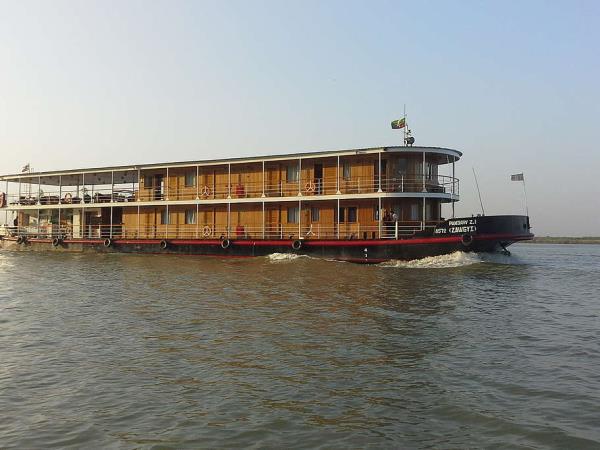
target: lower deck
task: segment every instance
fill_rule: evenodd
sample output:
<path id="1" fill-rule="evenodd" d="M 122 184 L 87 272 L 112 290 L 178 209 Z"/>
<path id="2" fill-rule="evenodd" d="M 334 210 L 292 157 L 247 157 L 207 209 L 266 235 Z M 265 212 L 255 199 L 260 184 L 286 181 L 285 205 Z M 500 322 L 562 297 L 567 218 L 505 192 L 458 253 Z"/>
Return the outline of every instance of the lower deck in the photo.
<path id="1" fill-rule="evenodd" d="M 395 239 L 431 229 L 443 220 L 441 216 L 441 201 L 437 199 L 384 199 L 351 200 L 298 202 L 199 205 L 152 206 L 94 207 L 55 209 L 36 209 L 19 211 L 17 218 L 10 228 L 10 234 L 39 238 L 86 239 L 229 239 Z"/>

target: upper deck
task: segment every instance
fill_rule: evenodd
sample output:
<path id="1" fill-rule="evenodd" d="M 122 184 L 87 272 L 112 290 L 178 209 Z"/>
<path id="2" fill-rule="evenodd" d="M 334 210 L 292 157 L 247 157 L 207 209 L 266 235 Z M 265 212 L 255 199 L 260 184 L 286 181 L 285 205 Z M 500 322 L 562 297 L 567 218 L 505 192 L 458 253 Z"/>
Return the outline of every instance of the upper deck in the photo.
<path id="1" fill-rule="evenodd" d="M 439 147 L 384 147 L 253 157 L 91 168 L 16 174 L 0 176 L 0 181 L 6 181 L 7 209 L 51 208 L 73 208 L 83 205 L 93 204 L 101 207 L 133 202 L 139 205 L 190 203 L 229 203 L 285 201 L 300 197 L 307 199 L 365 198 L 389 196 L 435 198 L 445 201 L 457 201 L 459 192 L 458 180 L 454 176 L 454 164 L 462 155 L 460 151 Z M 440 173 L 440 167 L 448 167 L 447 174 Z"/>

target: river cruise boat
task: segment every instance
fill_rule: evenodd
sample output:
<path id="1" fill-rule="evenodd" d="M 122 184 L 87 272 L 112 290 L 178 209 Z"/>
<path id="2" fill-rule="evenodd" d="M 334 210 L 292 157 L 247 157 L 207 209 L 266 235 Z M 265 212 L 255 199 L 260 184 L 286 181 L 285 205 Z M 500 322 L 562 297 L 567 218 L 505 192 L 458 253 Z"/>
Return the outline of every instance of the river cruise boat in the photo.
<path id="1" fill-rule="evenodd" d="M 449 148 L 406 146 L 384 147 L 243 158 L 108 167 L 44 172 L 30 172 L 1 176 L 0 210 L 5 212 L 1 243 L 4 249 L 211 255 L 219 257 L 261 256 L 276 253 L 290 253 L 363 263 L 376 263 L 392 259 L 413 259 L 458 251 L 493 252 L 506 249 L 513 242 L 532 239 L 528 215 L 454 217 L 454 207 L 459 198 L 459 180 L 455 178 L 455 165 L 463 153 Z"/>

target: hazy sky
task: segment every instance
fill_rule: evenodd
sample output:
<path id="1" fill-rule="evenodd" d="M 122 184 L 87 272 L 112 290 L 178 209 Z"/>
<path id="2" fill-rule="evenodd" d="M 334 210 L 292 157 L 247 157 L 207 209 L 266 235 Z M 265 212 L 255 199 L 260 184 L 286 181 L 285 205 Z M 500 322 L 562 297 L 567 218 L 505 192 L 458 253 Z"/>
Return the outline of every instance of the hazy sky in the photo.
<path id="1" fill-rule="evenodd" d="M 480 210 L 471 167 L 476 168 L 487 214 L 524 212 L 522 186 L 509 180 L 510 173 L 525 172 L 533 231 L 540 235 L 600 235 L 600 155 L 597 147 L 600 115 L 600 2 L 360 1 L 245 1 L 241 2 L 111 1 L 0 1 L 0 173 L 17 173 L 27 161 L 38 170 L 394 145 L 402 143 L 402 133 L 390 129 L 390 121 L 400 116 L 405 103 L 417 144 L 453 147 L 465 153 L 456 170 L 461 180 L 461 199 L 456 212 L 467 216 Z"/>

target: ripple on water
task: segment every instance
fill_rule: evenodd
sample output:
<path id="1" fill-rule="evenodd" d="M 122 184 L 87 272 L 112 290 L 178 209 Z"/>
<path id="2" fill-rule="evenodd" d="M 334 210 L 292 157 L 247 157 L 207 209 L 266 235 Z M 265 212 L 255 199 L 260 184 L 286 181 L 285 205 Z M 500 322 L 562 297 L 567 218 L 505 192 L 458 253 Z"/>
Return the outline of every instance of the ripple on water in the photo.
<path id="1" fill-rule="evenodd" d="M 596 412 L 600 397 L 597 301 L 593 293 L 600 291 L 599 247 L 541 247 L 516 245 L 512 256 L 459 253 L 413 261 L 368 265 L 343 264 L 289 254 L 237 261 L 133 255 L 0 254 L 0 446 L 10 448 L 58 448 L 305 447 L 438 448 L 521 447 L 592 448 L 600 446 Z"/>

